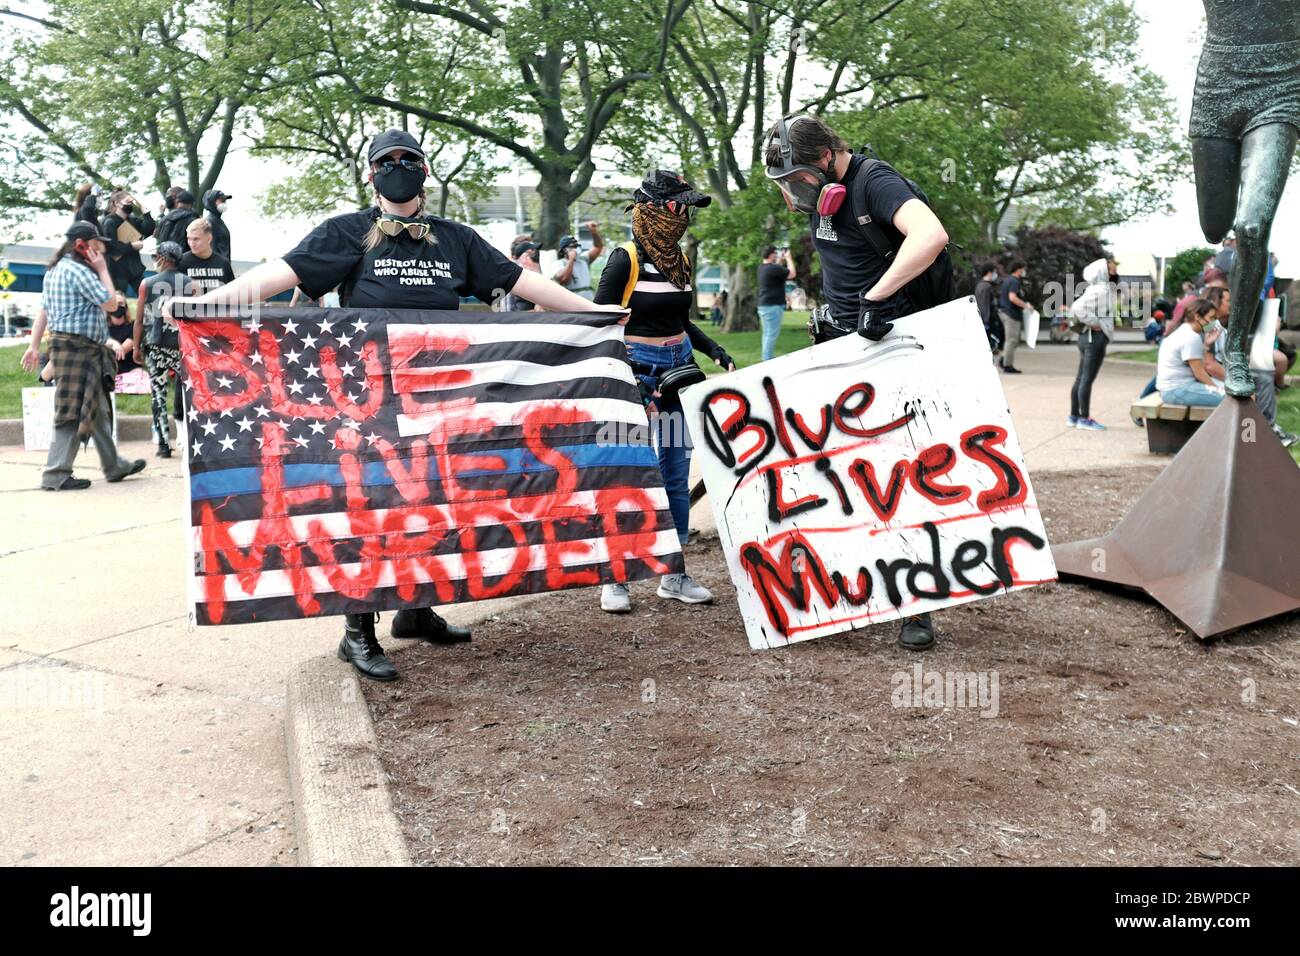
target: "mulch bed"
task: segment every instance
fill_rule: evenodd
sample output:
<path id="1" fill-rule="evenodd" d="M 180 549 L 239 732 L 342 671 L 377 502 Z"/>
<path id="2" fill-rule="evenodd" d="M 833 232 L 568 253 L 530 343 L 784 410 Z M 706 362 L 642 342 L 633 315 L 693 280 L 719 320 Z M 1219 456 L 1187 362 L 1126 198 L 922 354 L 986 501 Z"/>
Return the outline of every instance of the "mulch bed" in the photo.
<path id="1" fill-rule="evenodd" d="M 596 589 L 546 596 L 476 625 L 473 644 L 445 647 L 391 643 L 403 679 L 385 686 L 363 681 L 406 836 L 418 863 L 437 864 L 1292 864 L 1300 860 L 1299 614 L 1204 644 L 1146 599 L 1062 583 L 946 610 L 937 615 L 943 637 L 931 652 L 912 654 L 894 644 L 898 625 L 881 625 L 780 650 L 749 650 L 719 546 L 715 540 L 691 547 L 689 568 L 718 598 L 710 608 L 657 599 L 652 582 L 633 586 L 634 614 L 601 614 Z M 1107 474 L 1062 473 L 1039 476 L 1034 487 L 1053 541 L 1103 534 L 1159 472 L 1140 467 Z M 980 708 L 894 707 L 895 674 L 910 675 L 918 662 L 928 671 L 998 673 L 998 715 L 982 718 Z"/>

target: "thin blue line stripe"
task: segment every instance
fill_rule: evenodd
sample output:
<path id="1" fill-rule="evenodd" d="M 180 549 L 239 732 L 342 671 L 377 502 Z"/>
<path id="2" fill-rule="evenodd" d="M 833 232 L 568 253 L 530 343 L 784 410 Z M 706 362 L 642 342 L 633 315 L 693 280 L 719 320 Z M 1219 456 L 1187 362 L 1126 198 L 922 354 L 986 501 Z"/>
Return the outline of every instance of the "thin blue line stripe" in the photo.
<path id="1" fill-rule="evenodd" d="M 657 458 L 652 448 L 645 445 L 612 445 L 586 444 L 582 445 L 556 446 L 556 450 L 570 459 L 577 468 L 612 466 L 657 467 Z M 261 492 L 260 467 L 237 467 L 227 469 L 191 474 L 191 498 L 198 500 Z M 482 455 L 504 459 L 505 469 L 477 469 L 458 472 L 459 477 L 487 476 L 542 472 L 554 470 L 551 466 L 541 461 L 527 448 L 483 450 Z M 344 485 L 344 480 L 339 465 L 330 463 L 286 464 L 284 471 L 285 487 L 297 487 L 315 484 Z M 363 467 L 363 485 L 393 485 L 393 479 L 382 461 L 368 461 Z M 437 481 L 436 462 L 430 461 L 429 480 Z"/>

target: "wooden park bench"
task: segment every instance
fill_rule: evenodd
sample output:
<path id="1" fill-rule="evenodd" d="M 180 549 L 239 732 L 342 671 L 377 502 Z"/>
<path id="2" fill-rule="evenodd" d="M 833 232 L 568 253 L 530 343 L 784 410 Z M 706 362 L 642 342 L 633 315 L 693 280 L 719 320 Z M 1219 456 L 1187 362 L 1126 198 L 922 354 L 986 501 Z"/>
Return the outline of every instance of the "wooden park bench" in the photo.
<path id="1" fill-rule="evenodd" d="M 1148 440 L 1149 451 L 1154 454 L 1176 454 L 1205 420 L 1215 411 L 1215 407 L 1175 405 L 1163 402 L 1158 391 L 1139 399 L 1131 406 L 1130 416 L 1144 422 Z"/>

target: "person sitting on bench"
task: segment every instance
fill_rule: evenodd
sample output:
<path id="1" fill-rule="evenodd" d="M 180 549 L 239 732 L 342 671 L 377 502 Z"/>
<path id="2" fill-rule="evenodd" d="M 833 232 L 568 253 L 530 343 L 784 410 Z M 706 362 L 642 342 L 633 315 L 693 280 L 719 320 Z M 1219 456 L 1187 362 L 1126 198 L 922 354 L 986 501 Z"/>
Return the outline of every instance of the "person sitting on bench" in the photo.
<path id="1" fill-rule="evenodd" d="M 1218 309 L 1215 303 L 1207 299 L 1197 299 L 1186 308 L 1182 323 L 1160 344 L 1157 366 L 1157 388 L 1165 404 L 1191 406 L 1217 406 L 1223 399 L 1224 393 L 1207 372 L 1205 365 L 1205 346 L 1213 344 L 1224 328 L 1218 319 Z M 1227 290 L 1221 290 L 1222 305 L 1227 308 L 1229 296 Z"/>

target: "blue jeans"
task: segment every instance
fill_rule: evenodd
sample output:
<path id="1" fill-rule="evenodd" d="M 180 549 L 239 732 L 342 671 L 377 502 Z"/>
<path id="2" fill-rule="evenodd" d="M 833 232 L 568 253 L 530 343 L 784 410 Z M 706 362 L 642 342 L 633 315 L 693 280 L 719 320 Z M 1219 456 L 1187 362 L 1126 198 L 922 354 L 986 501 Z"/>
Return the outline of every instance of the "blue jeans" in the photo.
<path id="1" fill-rule="evenodd" d="M 758 310 L 762 331 L 762 360 L 767 361 L 775 356 L 775 348 L 779 335 L 784 312 L 784 305 L 759 305 Z"/>
<path id="2" fill-rule="evenodd" d="M 651 423 L 651 433 L 673 520 L 681 544 L 685 545 L 689 532 L 689 473 L 692 448 L 686 430 L 681 406 L 678 399 L 664 405 L 656 398 L 658 413 Z M 662 346 L 633 342 L 628 344 L 629 357 L 637 366 L 637 378 L 653 389 L 657 389 L 659 375 L 672 368 L 687 364 L 692 359 L 692 348 L 688 337 L 680 342 Z M 647 366 L 650 374 L 641 374 Z"/>
<path id="3" fill-rule="evenodd" d="M 1210 407 L 1219 405 L 1224 398 L 1223 394 L 1199 381 L 1176 386 L 1170 389 L 1162 390 L 1160 394 L 1162 401 L 1171 404 L 1191 406 L 1203 406 Z"/>

